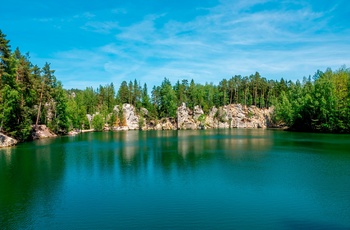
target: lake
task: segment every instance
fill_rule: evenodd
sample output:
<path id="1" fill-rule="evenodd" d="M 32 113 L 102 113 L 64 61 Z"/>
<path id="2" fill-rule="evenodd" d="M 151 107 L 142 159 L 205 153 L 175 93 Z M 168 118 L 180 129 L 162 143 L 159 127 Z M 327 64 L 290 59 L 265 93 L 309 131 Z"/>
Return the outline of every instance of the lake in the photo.
<path id="1" fill-rule="evenodd" d="M 350 229 L 350 135 L 298 133 L 275 130 L 253 129 L 227 129 L 222 130 L 166 131 L 142 131 L 86 133 L 75 136 L 69 136 L 24 143 L 12 148 L 0 149 L 0 229 Z"/>

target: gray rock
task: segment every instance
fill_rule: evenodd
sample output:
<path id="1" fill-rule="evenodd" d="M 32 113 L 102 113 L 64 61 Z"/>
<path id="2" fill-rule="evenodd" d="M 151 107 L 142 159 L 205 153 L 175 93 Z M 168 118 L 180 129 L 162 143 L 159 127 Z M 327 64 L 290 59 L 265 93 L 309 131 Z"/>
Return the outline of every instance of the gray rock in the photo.
<path id="1" fill-rule="evenodd" d="M 139 129 L 139 118 L 136 114 L 134 106 L 133 106 L 129 104 L 123 104 L 123 112 L 126 119 L 126 123 L 129 130 L 135 130 Z"/>
<path id="2" fill-rule="evenodd" d="M 193 116 L 192 113 L 193 114 L 191 110 L 186 107 L 185 103 L 181 103 L 183 104 L 177 109 L 177 129 L 198 129 L 198 125 L 197 123 L 193 118 L 194 115 L 195 117 L 197 112 L 198 115 L 199 113 L 198 118 L 203 112 L 198 105 L 197 107 L 196 105 L 195 110 L 196 111 Z"/>
<path id="3" fill-rule="evenodd" d="M 18 141 L 10 137 L 5 135 L 6 134 L 0 133 L 0 148 L 9 147 L 17 144 L 18 142 Z"/>
<path id="4" fill-rule="evenodd" d="M 193 118 L 197 120 L 203 113 L 204 115 L 204 113 L 201 107 L 197 105 L 194 107 L 193 116 Z"/>
<path id="5" fill-rule="evenodd" d="M 33 125 L 32 128 L 32 135 L 33 139 L 42 139 L 56 137 L 58 136 L 50 130 L 46 125 L 39 125 L 37 126 Z"/>

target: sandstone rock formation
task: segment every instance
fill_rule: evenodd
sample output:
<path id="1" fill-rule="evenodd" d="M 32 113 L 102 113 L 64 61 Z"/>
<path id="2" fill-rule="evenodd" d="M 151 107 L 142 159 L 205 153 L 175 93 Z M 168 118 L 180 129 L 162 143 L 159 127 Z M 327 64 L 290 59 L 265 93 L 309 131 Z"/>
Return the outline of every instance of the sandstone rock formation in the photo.
<path id="1" fill-rule="evenodd" d="M 37 126 L 33 125 L 32 128 L 32 138 L 35 139 L 42 139 L 46 138 L 57 137 L 57 135 L 47 128 L 46 125 L 39 125 Z"/>
<path id="2" fill-rule="evenodd" d="M 184 102 L 177 110 L 177 115 L 176 119 L 170 118 L 163 118 L 160 120 L 153 120 L 148 118 L 148 111 L 143 107 L 137 115 L 136 110 L 131 104 L 123 104 L 123 115 L 126 120 L 125 126 L 114 127 L 113 130 L 135 130 L 139 129 L 146 130 L 165 130 L 188 129 L 200 129 L 223 128 L 267 128 L 271 126 L 271 115 L 273 111 L 272 109 L 260 109 L 254 106 L 247 107 L 239 104 L 234 104 L 223 106 L 218 108 L 214 107 L 209 110 L 208 114 L 204 113 L 200 106 L 195 106 L 193 110 L 189 109 Z M 117 105 L 114 110 L 119 113 L 119 108 Z"/>
<path id="3" fill-rule="evenodd" d="M 10 137 L 5 135 L 6 134 L 0 133 L 0 148 L 9 147 L 17 144 L 18 141 Z"/>
<path id="4" fill-rule="evenodd" d="M 213 128 L 265 128 L 269 127 L 271 123 L 271 119 L 272 109 L 260 109 L 254 106 L 248 107 L 244 107 L 239 104 L 233 104 L 225 106 L 219 108 L 213 107 L 206 116 L 203 111 L 199 106 L 195 106 L 193 112 L 187 108 L 185 104 L 182 104 L 177 111 L 178 129 L 199 129 L 204 128 L 208 129 Z"/>
<path id="5" fill-rule="evenodd" d="M 126 119 L 126 124 L 129 130 L 135 130 L 139 129 L 139 118 L 136 114 L 134 106 L 133 106 L 129 104 L 123 104 L 123 110 L 124 116 Z"/>
<path id="6" fill-rule="evenodd" d="M 225 106 L 221 107 L 218 109 L 214 107 L 210 112 L 206 120 L 206 127 L 211 128 L 265 128 L 269 127 L 271 123 L 271 119 L 272 109 L 260 109 L 254 106 L 247 107 L 239 104 L 232 104 Z"/>

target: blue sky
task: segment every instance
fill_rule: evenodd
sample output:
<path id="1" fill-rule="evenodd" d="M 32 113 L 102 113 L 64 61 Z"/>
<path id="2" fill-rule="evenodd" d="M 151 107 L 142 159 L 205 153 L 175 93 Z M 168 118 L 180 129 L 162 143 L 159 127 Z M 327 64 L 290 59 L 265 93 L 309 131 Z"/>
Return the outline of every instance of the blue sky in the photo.
<path id="1" fill-rule="evenodd" d="M 24 53 L 29 51 L 32 63 L 43 66 L 45 62 L 50 62 L 57 78 L 62 81 L 65 88 L 84 88 L 90 86 L 96 87 L 113 82 L 117 88 L 123 80 L 129 81 L 136 79 L 142 83 L 147 83 L 149 88 L 160 84 L 165 77 L 169 78 L 173 84 L 178 80 L 193 79 L 198 83 L 210 82 L 217 84 L 220 80 L 239 74 L 244 76 L 258 72 L 268 79 L 284 79 L 296 80 L 314 74 L 318 69 L 324 70 L 328 67 L 336 70 L 343 65 L 350 66 L 350 4 L 347 0 L 319 1 L 219 0 L 179 0 L 175 1 L 159 0 L 141 1 L 97 0 L 62 0 L 58 1 L 38 0 L 14 0 L 1 2 L 0 13 L 0 29 L 7 35 L 13 50 L 17 47 Z"/>

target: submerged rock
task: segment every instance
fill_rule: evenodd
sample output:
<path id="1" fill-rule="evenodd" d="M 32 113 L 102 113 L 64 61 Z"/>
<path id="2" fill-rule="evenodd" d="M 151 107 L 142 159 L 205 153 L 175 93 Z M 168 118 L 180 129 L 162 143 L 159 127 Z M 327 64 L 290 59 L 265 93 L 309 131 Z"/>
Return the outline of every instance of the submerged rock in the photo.
<path id="1" fill-rule="evenodd" d="M 18 142 L 18 141 L 10 137 L 5 135 L 6 134 L 0 133 L 0 148 L 13 146 L 17 144 Z"/>

